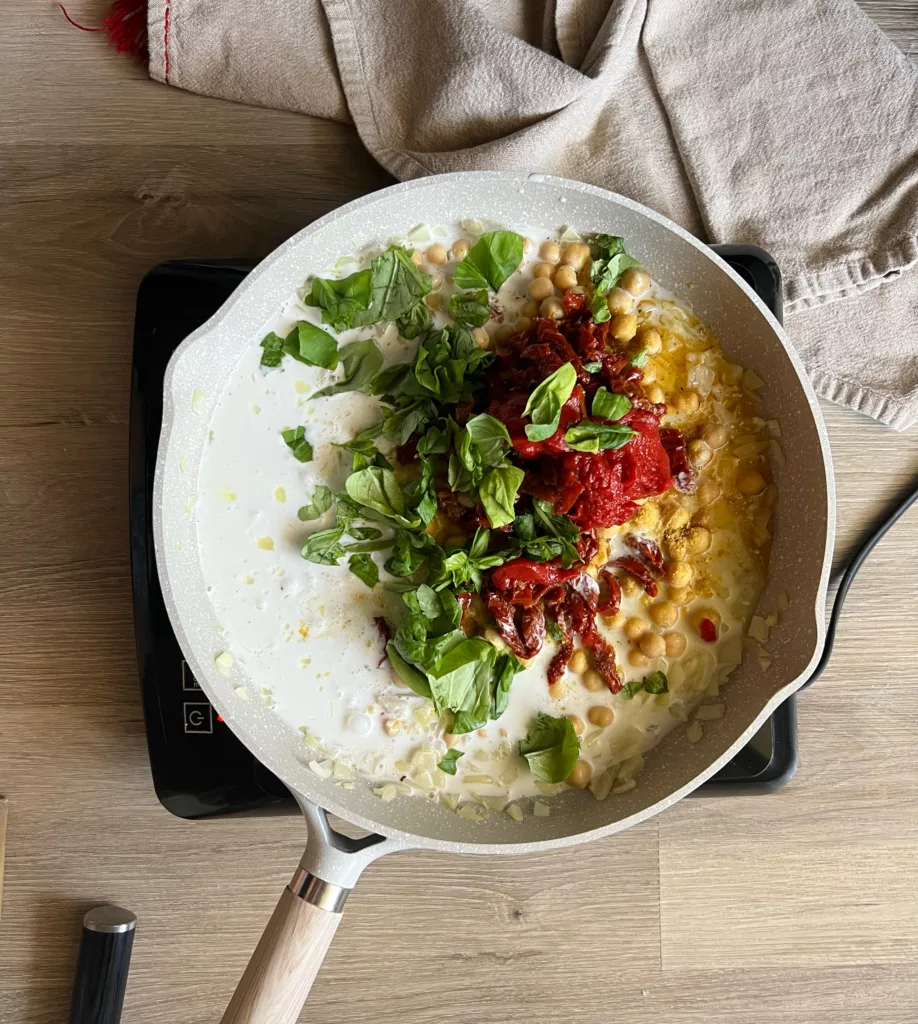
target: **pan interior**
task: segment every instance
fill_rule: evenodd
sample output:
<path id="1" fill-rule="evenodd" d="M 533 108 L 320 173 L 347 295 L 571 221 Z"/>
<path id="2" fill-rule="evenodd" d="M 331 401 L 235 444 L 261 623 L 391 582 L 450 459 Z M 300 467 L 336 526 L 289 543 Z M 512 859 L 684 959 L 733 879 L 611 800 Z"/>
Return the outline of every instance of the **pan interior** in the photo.
<path id="1" fill-rule="evenodd" d="M 411 837 L 413 843 L 434 846 L 468 844 L 478 850 L 580 840 L 598 831 L 615 831 L 662 808 L 718 770 L 782 699 L 803 681 L 822 644 L 822 609 L 834 524 L 834 500 L 825 431 L 816 401 L 799 361 L 777 324 L 747 287 L 707 249 L 672 224 L 632 202 L 590 186 L 536 175 L 477 173 L 431 178 L 396 186 L 352 203 L 303 230 L 258 266 L 227 304 L 177 351 L 167 372 L 163 434 L 157 470 L 157 560 L 169 612 L 183 651 L 209 699 L 251 751 L 297 793 L 366 828 Z M 551 816 L 517 823 L 498 813 L 483 822 L 465 821 L 444 808 L 413 797 L 382 803 L 363 783 L 346 792 L 308 770 L 301 735 L 289 730 L 269 708 L 237 699 L 234 690 L 243 684 L 236 665 L 224 677 L 213 662 L 222 647 L 198 558 L 194 514 L 194 483 L 207 435 L 210 414 L 243 350 L 259 341 L 263 327 L 307 276 L 333 264 L 339 255 L 369 241 L 405 234 L 415 223 L 452 223 L 473 217 L 500 226 L 540 224 L 549 232 L 569 224 L 579 232 L 598 231 L 626 236 L 629 249 L 663 285 L 684 298 L 717 335 L 728 357 L 757 372 L 767 384 L 758 393 L 761 416 L 780 420 L 786 463 L 772 466 L 779 490 L 769 582 L 760 607 L 773 610 L 781 590 L 788 594 L 791 607 L 768 637 L 771 667 L 765 672 L 748 653 L 725 688 L 726 716 L 706 729 L 701 742 L 690 744 L 680 728 L 650 753 L 636 789 L 598 802 L 587 792 L 570 792 L 552 801 Z"/>

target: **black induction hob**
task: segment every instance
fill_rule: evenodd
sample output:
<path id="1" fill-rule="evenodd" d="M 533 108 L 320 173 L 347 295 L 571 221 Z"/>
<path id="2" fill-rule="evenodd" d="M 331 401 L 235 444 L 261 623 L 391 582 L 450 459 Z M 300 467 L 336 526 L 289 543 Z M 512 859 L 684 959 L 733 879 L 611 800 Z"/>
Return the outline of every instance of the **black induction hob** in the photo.
<path id="1" fill-rule="evenodd" d="M 159 799 L 171 813 L 188 819 L 227 814 L 298 813 L 297 806 L 283 784 L 248 752 L 211 707 L 187 666 L 169 622 L 157 576 L 152 531 L 153 479 L 161 424 L 164 371 L 177 345 L 217 310 L 256 264 L 252 261 L 187 260 L 164 263 L 152 269 L 142 281 L 137 298 L 132 373 L 130 447 L 130 518 L 134 619 L 145 722 L 154 786 Z M 765 794 L 781 787 L 793 776 L 797 763 L 795 697 L 781 706 L 744 749 L 715 776 L 695 792 L 699 795 Z M 780 272 L 768 254 L 750 245 L 713 247 L 756 291 L 780 321 L 782 309 Z"/>

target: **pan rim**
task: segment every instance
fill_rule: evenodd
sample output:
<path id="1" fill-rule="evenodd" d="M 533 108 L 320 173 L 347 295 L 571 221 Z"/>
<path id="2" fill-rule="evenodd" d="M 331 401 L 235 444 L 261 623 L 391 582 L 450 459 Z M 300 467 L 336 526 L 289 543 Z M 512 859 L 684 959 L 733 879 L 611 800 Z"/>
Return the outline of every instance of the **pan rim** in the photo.
<path id="1" fill-rule="evenodd" d="M 220 713 L 224 702 L 219 690 L 209 682 L 213 667 L 200 662 L 183 625 L 168 574 L 169 562 L 164 538 L 163 505 L 164 474 L 171 455 L 170 442 L 175 432 L 177 414 L 173 384 L 182 356 L 192 346 L 221 327 L 234 312 L 244 293 L 256 288 L 264 276 L 308 235 L 319 231 L 346 214 L 384 202 L 398 194 L 455 181 L 502 182 L 519 185 L 527 181 L 546 182 L 612 202 L 658 224 L 686 242 L 738 286 L 767 323 L 788 356 L 807 399 L 818 436 L 826 487 L 826 533 L 814 612 L 816 629 L 814 649 L 804 670 L 770 698 L 748 726 L 722 754 L 678 790 L 624 818 L 590 830 L 535 841 L 501 843 L 443 839 L 404 831 L 367 817 L 337 803 L 331 788 L 317 801 L 325 810 L 359 827 L 384 836 L 400 847 L 473 854 L 520 854 L 564 848 L 612 835 L 660 813 L 703 784 L 741 749 L 781 703 L 804 684 L 821 655 L 825 639 L 824 611 L 835 533 L 835 487 L 827 432 L 813 387 L 797 353 L 780 324 L 745 281 L 702 242 L 664 216 L 628 198 L 593 185 L 549 175 L 510 171 L 482 171 L 445 174 L 399 183 L 344 204 L 298 231 L 257 265 L 227 302 L 204 324 L 183 341 L 171 357 L 164 379 L 163 422 L 155 472 L 153 521 L 156 558 L 166 609 L 182 650 L 208 698 Z M 259 751 L 258 758 L 286 784 L 298 800 L 314 800 L 292 781 L 271 751 Z M 226 722 L 244 745 L 252 749 L 235 715 L 229 714 Z"/>

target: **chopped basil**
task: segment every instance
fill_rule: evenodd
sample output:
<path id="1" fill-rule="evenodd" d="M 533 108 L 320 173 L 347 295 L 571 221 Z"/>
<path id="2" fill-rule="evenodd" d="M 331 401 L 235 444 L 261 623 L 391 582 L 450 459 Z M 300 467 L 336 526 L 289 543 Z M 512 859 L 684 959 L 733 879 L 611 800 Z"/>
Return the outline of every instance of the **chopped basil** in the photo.
<path id="1" fill-rule="evenodd" d="M 492 720 L 499 719 L 506 709 L 509 701 L 509 692 L 514 676 L 524 668 L 522 664 L 513 654 L 507 653 L 498 656 L 495 665 L 492 701 L 490 716 Z"/>
<path id="2" fill-rule="evenodd" d="M 556 642 L 562 642 L 564 638 L 564 635 L 558 623 L 553 619 L 547 617 L 546 622 L 546 631 L 550 638 Z"/>
<path id="3" fill-rule="evenodd" d="M 384 321 L 396 321 L 402 317 L 430 292 L 432 285 L 432 276 L 419 270 L 414 263 L 408 250 L 398 246 L 392 246 L 371 262 L 371 298 L 368 308 L 362 311 L 356 311 L 350 318 L 348 326 L 353 327 L 367 326 Z"/>
<path id="4" fill-rule="evenodd" d="M 448 775 L 455 776 L 457 771 L 456 763 L 458 759 L 464 756 L 464 752 L 456 749 L 449 749 L 438 763 L 438 768 Z"/>
<path id="5" fill-rule="evenodd" d="M 370 304 L 372 293 L 372 271 L 367 269 L 359 271 L 341 279 L 314 278 L 311 293 L 303 300 L 306 305 L 320 307 L 322 311 L 322 321 L 340 332 L 351 326 L 351 319 L 355 313 L 366 310 Z"/>
<path id="6" fill-rule="evenodd" d="M 298 518 L 302 521 L 310 521 L 318 519 L 330 508 L 333 501 L 333 495 L 329 488 L 323 485 L 318 485 L 315 490 L 311 503 L 303 506 L 298 510 Z"/>
<path id="7" fill-rule="evenodd" d="M 566 445 L 577 452 L 595 453 L 601 450 L 617 449 L 628 443 L 637 432 L 631 428 L 624 425 L 584 421 L 569 428 L 564 435 Z"/>
<path id="8" fill-rule="evenodd" d="M 630 364 L 637 367 L 643 367 L 647 362 L 649 354 L 646 348 L 640 348 L 629 360 Z"/>
<path id="9" fill-rule="evenodd" d="M 497 292 L 510 275 L 519 267 L 523 257 L 523 237 L 511 231 L 495 231 L 482 235 L 463 260 L 457 264 L 454 276 L 455 285 L 461 289 L 490 289 Z"/>
<path id="10" fill-rule="evenodd" d="M 472 327 L 481 327 L 490 319 L 489 297 L 487 289 L 482 289 L 476 292 L 458 293 L 452 296 L 449 301 L 449 313 L 457 321 Z"/>
<path id="11" fill-rule="evenodd" d="M 393 643 L 389 642 L 386 646 L 386 653 L 395 672 L 408 687 L 419 696 L 431 698 L 431 690 L 425 674 L 402 657 Z"/>
<path id="12" fill-rule="evenodd" d="M 426 561 L 435 543 L 428 534 L 419 534 L 405 530 L 399 530 L 395 537 L 392 555 L 386 562 L 384 567 L 387 573 L 398 578 L 406 578 L 413 575 Z"/>
<path id="13" fill-rule="evenodd" d="M 348 561 L 348 566 L 351 572 L 355 575 L 371 589 L 379 582 L 379 568 L 368 553 L 356 553 L 351 555 Z"/>
<path id="14" fill-rule="evenodd" d="M 530 395 L 523 413 L 533 421 L 525 426 L 525 430 L 528 440 L 535 442 L 542 441 L 552 436 L 558 428 L 562 408 L 572 393 L 577 381 L 576 371 L 571 363 L 565 363 L 539 384 Z"/>
<path id="15" fill-rule="evenodd" d="M 562 782 L 571 774 L 579 755 L 579 741 L 570 720 L 566 717 L 554 718 L 540 712 L 530 726 L 526 736 L 519 744 L 519 753 L 527 759 L 533 777 L 538 781 L 554 784 Z"/>
<path id="16" fill-rule="evenodd" d="M 314 453 L 312 445 L 305 438 L 305 428 L 301 425 L 294 428 L 282 431 L 281 435 L 285 443 L 291 450 L 295 458 L 302 463 L 307 463 L 312 461 Z"/>
<path id="17" fill-rule="evenodd" d="M 371 510 L 400 525 L 413 529 L 419 525 L 419 519 L 410 515 L 407 507 L 405 495 L 398 483 L 393 470 L 372 466 L 352 474 L 347 478 L 345 486 L 348 495 L 354 502 Z"/>
<path id="18" fill-rule="evenodd" d="M 487 725 L 491 708 L 491 677 L 497 655 L 496 649 L 486 640 L 479 638 L 468 638 L 461 641 L 437 657 L 426 669 L 435 705 L 440 712 L 448 710 L 455 714 L 451 731 L 456 734 L 468 733 Z"/>
<path id="19" fill-rule="evenodd" d="M 484 475 L 478 489 L 480 499 L 492 528 L 502 527 L 514 521 L 516 500 L 525 475 L 524 471 L 514 466 L 490 468 Z"/>
<path id="20" fill-rule="evenodd" d="M 594 374 L 601 371 L 603 366 L 601 362 L 596 361 L 583 364 L 583 369 L 589 373 Z"/>
<path id="21" fill-rule="evenodd" d="M 334 370 L 338 363 L 338 346 L 336 340 L 324 330 L 306 321 L 299 321 L 284 340 L 284 352 L 299 361 L 311 365 Z"/>
<path id="22" fill-rule="evenodd" d="M 604 387 L 600 387 L 594 395 L 591 408 L 591 414 L 595 417 L 608 420 L 618 420 L 628 412 L 632 406 L 630 399 L 624 394 L 610 392 Z"/>
<path id="23" fill-rule="evenodd" d="M 344 373 L 344 380 L 313 393 L 310 398 L 315 399 L 353 391 L 369 394 L 383 363 L 383 356 L 376 341 L 371 338 L 346 345 L 339 353 Z"/>
<path id="24" fill-rule="evenodd" d="M 263 350 L 260 362 L 260 365 L 265 368 L 275 368 L 281 365 L 284 353 L 284 339 L 272 331 L 260 343 Z"/>
<path id="25" fill-rule="evenodd" d="M 668 693 L 668 678 L 662 671 L 656 671 L 644 677 L 640 680 L 633 680 L 625 684 L 621 691 L 622 696 L 631 700 L 635 695 L 643 690 L 652 694 L 659 694 Z"/>
<path id="26" fill-rule="evenodd" d="M 422 300 L 417 302 L 396 320 L 396 325 L 402 337 L 412 340 L 433 327 L 433 316 L 431 311 Z"/>
<path id="27" fill-rule="evenodd" d="M 639 262 L 624 251 L 624 238 L 603 234 L 595 234 L 588 237 L 591 244 L 599 250 L 598 258 L 591 262 L 590 271 L 591 280 L 596 289 L 590 306 L 594 321 L 601 322 L 608 320 L 611 316 L 606 299 L 607 294 L 618 282 L 622 274 L 631 267 L 638 266 Z"/>
<path id="28" fill-rule="evenodd" d="M 340 543 L 344 530 L 339 527 L 336 527 L 311 534 L 301 552 L 303 558 L 319 564 L 330 565 L 337 565 L 339 559 L 347 553 Z"/>

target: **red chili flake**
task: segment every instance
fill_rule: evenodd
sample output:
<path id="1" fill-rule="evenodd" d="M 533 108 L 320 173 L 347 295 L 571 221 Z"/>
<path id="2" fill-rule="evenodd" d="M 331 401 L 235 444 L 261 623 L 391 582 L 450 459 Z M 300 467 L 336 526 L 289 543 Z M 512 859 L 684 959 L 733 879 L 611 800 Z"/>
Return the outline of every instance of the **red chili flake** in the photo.
<path id="1" fill-rule="evenodd" d="M 705 618 L 700 621 L 699 630 L 701 638 L 705 641 L 711 643 L 716 642 L 717 638 L 717 629 L 713 621 L 709 618 Z"/>
<path id="2" fill-rule="evenodd" d="M 378 633 L 383 643 L 383 654 L 376 667 L 381 667 L 388 657 L 386 647 L 391 638 L 390 628 L 385 618 L 379 616 L 374 618 L 374 622 Z"/>
<path id="3" fill-rule="evenodd" d="M 658 586 L 646 564 L 634 556 L 623 556 L 613 560 L 610 564 L 625 571 L 635 578 L 642 586 L 648 596 L 653 597 L 657 596 Z"/>

